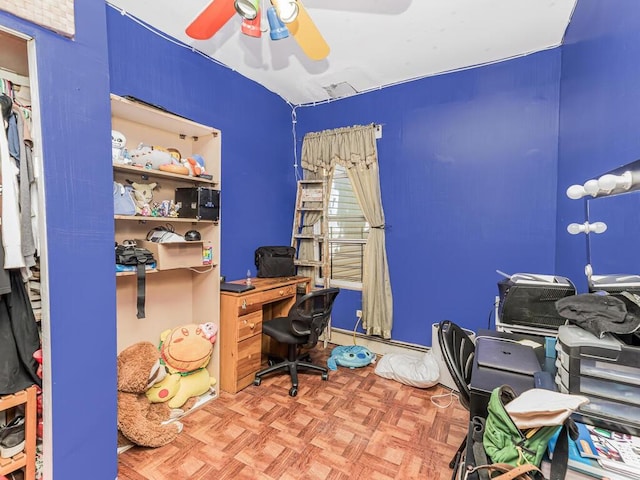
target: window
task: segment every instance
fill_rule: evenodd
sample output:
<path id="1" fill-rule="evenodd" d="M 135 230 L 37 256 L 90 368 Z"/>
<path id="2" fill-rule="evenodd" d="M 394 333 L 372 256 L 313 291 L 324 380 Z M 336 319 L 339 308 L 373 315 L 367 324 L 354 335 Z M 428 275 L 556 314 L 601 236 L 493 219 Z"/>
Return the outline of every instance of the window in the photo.
<path id="1" fill-rule="evenodd" d="M 329 189 L 329 196 L 327 216 L 331 274 L 331 285 L 345 288 L 362 289 L 362 280 L 363 256 L 369 229 L 369 225 L 361 210 L 344 167 L 336 164 L 332 182 Z"/>

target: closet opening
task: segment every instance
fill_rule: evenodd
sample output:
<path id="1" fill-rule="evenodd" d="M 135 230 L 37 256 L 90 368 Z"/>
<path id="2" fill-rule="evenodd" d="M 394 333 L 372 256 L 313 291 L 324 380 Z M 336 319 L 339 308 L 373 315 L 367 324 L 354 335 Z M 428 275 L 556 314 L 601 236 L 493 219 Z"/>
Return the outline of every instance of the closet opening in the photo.
<path id="1" fill-rule="evenodd" d="M 0 322 L 0 433 L 0 453 L 0 475 L 28 480 L 52 477 L 50 438 L 51 434 L 50 401 L 51 371 L 50 364 L 46 242 L 42 150 L 34 40 L 20 33 L 0 27 L 0 101 L 4 129 L 0 134 L 1 185 L 0 220 Z"/>

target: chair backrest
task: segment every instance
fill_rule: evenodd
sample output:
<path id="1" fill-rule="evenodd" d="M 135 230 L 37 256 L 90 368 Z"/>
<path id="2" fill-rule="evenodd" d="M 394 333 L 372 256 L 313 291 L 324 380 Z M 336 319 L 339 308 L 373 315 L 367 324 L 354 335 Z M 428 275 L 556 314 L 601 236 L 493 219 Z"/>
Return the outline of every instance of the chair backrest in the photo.
<path id="1" fill-rule="evenodd" d="M 448 320 L 445 320 L 439 323 L 438 334 L 438 340 L 445 363 L 458 390 L 460 403 L 468 410 L 470 409 L 470 390 L 469 386 L 471 379 L 472 368 L 475 351 L 475 344 L 463 329 L 456 324 Z"/>
<path id="2" fill-rule="evenodd" d="M 311 346 L 316 344 L 320 336 L 326 327 L 329 321 L 334 301 L 340 290 L 339 288 L 328 288 L 310 292 L 299 299 L 289 312 L 288 317 L 290 321 L 291 332 L 295 335 L 303 337 L 307 336 L 306 345 Z"/>

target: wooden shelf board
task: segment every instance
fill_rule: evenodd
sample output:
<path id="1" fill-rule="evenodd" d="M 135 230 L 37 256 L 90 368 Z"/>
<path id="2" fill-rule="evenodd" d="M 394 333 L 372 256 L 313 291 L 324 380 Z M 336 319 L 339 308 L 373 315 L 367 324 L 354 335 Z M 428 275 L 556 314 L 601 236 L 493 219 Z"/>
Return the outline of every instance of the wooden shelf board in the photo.
<path id="1" fill-rule="evenodd" d="M 195 184 L 217 185 L 219 182 L 215 180 L 211 180 L 198 177 L 194 177 L 157 170 L 151 170 L 127 165 L 113 164 L 114 171 L 116 171 L 138 175 L 145 177 L 164 178 L 169 178 L 178 179 L 185 182 L 191 181 Z"/>
<path id="2" fill-rule="evenodd" d="M 132 276 L 137 275 L 137 271 L 125 271 L 123 272 L 116 272 L 116 277 L 123 276 Z M 144 273 L 149 274 L 158 273 L 158 269 L 147 269 Z"/>
<path id="3" fill-rule="evenodd" d="M 217 222 L 210 220 L 199 220 L 194 218 L 174 217 L 156 217 L 150 216 L 128 215 L 114 215 L 114 220 L 121 220 L 132 221 L 145 222 L 149 221 L 154 222 L 184 223 L 203 223 L 216 224 Z"/>
<path id="4" fill-rule="evenodd" d="M 171 112 L 165 111 L 111 93 L 111 101 L 112 116 L 127 119 L 142 124 L 148 125 L 167 132 L 173 132 L 190 137 L 202 137 L 209 135 L 216 137 L 220 134 L 219 130 L 197 123 L 189 119 L 183 117 L 177 116 Z"/>
<path id="5" fill-rule="evenodd" d="M 178 421 L 200 408 L 208 402 L 218 398 L 218 391 L 215 387 L 208 392 L 199 396 L 194 406 L 183 414 L 175 418 L 162 422 L 165 424 L 171 423 L 175 421 Z M 119 446 L 117 449 L 117 453 L 118 455 L 132 448 L 137 445 L 131 443 L 127 443 L 129 444 Z"/>

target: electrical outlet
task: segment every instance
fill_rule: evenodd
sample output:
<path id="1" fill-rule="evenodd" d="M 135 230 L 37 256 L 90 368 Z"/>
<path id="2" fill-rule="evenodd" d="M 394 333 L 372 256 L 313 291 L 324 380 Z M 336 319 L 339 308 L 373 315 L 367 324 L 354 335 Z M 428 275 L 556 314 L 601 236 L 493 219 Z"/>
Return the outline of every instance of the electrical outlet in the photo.
<path id="1" fill-rule="evenodd" d="M 375 124 L 375 138 L 377 139 L 381 139 L 382 137 L 382 125 L 380 124 Z"/>
<path id="2" fill-rule="evenodd" d="M 360 319 L 362 318 L 362 310 L 356 310 L 356 317 Z"/>

